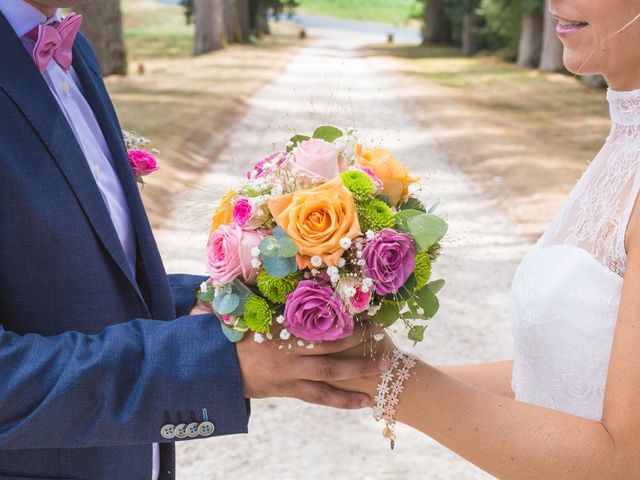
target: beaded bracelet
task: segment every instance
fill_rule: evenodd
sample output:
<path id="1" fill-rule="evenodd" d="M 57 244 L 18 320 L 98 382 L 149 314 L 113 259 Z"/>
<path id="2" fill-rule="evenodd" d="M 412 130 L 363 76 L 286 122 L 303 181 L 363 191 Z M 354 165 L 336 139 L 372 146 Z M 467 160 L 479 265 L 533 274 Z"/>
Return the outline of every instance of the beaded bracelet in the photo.
<path id="1" fill-rule="evenodd" d="M 395 348 L 391 358 L 390 368 L 381 375 L 377 390 L 377 394 L 374 398 L 376 403 L 373 409 L 373 415 L 376 421 L 384 420 L 386 425 L 383 431 L 383 436 L 389 440 L 391 449 L 394 450 L 396 437 L 395 432 L 395 424 L 396 408 L 399 403 L 399 397 L 403 390 L 406 382 L 411 376 L 411 372 L 417 362 L 416 357 L 410 354 L 407 354 Z"/>

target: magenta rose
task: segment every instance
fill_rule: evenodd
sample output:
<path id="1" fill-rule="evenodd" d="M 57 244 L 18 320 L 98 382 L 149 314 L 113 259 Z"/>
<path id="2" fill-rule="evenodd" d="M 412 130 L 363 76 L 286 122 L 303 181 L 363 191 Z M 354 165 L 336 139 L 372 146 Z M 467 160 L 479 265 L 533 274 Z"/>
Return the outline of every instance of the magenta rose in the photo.
<path id="1" fill-rule="evenodd" d="M 251 285 L 255 284 L 257 272 L 253 267 L 251 249 L 258 246 L 263 238 L 261 232 L 244 230 L 235 223 L 218 227 L 212 234 L 207 245 L 207 254 L 209 271 L 211 280 L 214 285 L 220 285 L 229 284 L 239 277 L 247 284 Z"/>
<path id="2" fill-rule="evenodd" d="M 315 343 L 339 340 L 352 335 L 354 328 L 354 320 L 345 307 L 339 297 L 329 284 L 319 283 L 313 280 L 303 280 L 298 285 L 296 289 L 287 296 L 284 315 L 285 319 L 285 326 L 289 332 L 301 339 Z"/>
<path id="3" fill-rule="evenodd" d="M 287 157 L 287 152 L 277 152 L 256 163 L 253 170 L 247 173 L 247 178 L 251 179 L 254 178 L 259 178 L 265 175 L 265 169 L 266 165 L 272 163 L 275 159 L 276 163 L 276 166 L 280 166 L 284 162 Z"/>
<path id="4" fill-rule="evenodd" d="M 384 229 L 374 236 L 372 240 L 367 243 L 363 250 L 363 258 L 366 263 L 364 269 L 365 275 L 374 281 L 374 288 L 377 294 L 383 296 L 389 294 L 397 293 L 414 271 L 416 250 L 413 239 L 407 234 L 390 229 Z"/>
<path id="5" fill-rule="evenodd" d="M 144 150 L 130 149 L 128 152 L 128 156 L 131 167 L 135 176 L 139 177 L 148 175 L 158 170 L 159 168 L 157 160 L 154 155 Z"/>
<path id="6" fill-rule="evenodd" d="M 293 150 L 293 160 L 296 167 L 308 174 L 330 180 L 338 176 L 340 172 L 338 149 L 333 144 L 320 139 L 310 139 L 299 143 Z"/>
<path id="7" fill-rule="evenodd" d="M 369 308 L 372 294 L 371 296 L 371 291 L 363 292 L 361 286 L 357 286 L 359 287 L 355 287 L 355 295 L 350 298 L 350 302 L 349 307 L 350 311 L 357 314 L 363 312 Z"/>
<path id="8" fill-rule="evenodd" d="M 242 197 L 235 202 L 233 210 L 232 215 L 233 222 L 241 227 L 244 227 L 248 225 L 254 213 L 254 208 L 246 197 Z"/>

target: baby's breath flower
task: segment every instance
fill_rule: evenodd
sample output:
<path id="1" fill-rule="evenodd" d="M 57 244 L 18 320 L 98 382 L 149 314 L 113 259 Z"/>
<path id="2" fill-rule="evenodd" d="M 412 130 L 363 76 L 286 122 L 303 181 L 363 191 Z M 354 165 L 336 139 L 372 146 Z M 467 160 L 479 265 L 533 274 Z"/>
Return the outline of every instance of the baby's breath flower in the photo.
<path id="1" fill-rule="evenodd" d="M 285 328 L 280 331 L 280 338 L 285 341 L 289 339 L 291 335 L 289 331 Z"/>
<path id="2" fill-rule="evenodd" d="M 259 344 L 263 343 L 264 341 L 264 336 L 260 333 L 256 332 L 254 335 L 254 341 Z"/>
<path id="3" fill-rule="evenodd" d="M 321 267 L 323 262 L 321 257 L 316 255 L 317 256 L 312 256 L 310 260 L 312 265 L 312 266 L 317 268 Z"/>
<path id="4" fill-rule="evenodd" d="M 259 257 L 261 253 L 260 248 L 256 246 L 251 249 L 251 256 L 255 258 L 255 257 Z"/>
<path id="5" fill-rule="evenodd" d="M 345 249 L 345 250 L 351 247 L 352 243 L 351 239 L 347 237 L 345 237 L 340 240 L 340 244 L 341 248 Z"/>
<path id="6" fill-rule="evenodd" d="M 338 259 L 338 267 L 341 268 L 345 267 L 346 263 L 346 259 L 342 257 Z"/>

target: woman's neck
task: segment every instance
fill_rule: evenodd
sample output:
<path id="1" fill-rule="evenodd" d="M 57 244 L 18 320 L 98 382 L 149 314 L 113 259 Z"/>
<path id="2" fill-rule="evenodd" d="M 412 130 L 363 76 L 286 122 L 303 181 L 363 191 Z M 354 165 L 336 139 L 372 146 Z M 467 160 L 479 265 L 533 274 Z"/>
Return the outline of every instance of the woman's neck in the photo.
<path id="1" fill-rule="evenodd" d="M 611 73 L 605 75 L 608 85 L 613 89 L 619 91 L 631 91 L 640 89 L 640 64 L 636 68 L 630 69 L 628 68 L 623 71 Z"/>
<path id="2" fill-rule="evenodd" d="M 26 2 L 44 14 L 47 18 L 47 19 L 52 17 L 56 12 L 57 8 L 41 4 L 35 0 L 25 0 Z"/>

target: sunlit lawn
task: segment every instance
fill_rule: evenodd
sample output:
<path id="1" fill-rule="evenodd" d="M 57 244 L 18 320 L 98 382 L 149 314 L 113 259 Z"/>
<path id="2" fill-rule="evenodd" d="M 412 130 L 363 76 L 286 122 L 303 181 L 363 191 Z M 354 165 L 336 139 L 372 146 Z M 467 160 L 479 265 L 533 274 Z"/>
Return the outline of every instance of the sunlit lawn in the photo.
<path id="1" fill-rule="evenodd" d="M 416 0 L 297 0 L 300 4 L 299 11 L 305 13 L 326 16 L 393 24 L 405 24 L 410 18 L 412 14 L 417 11 Z"/>

